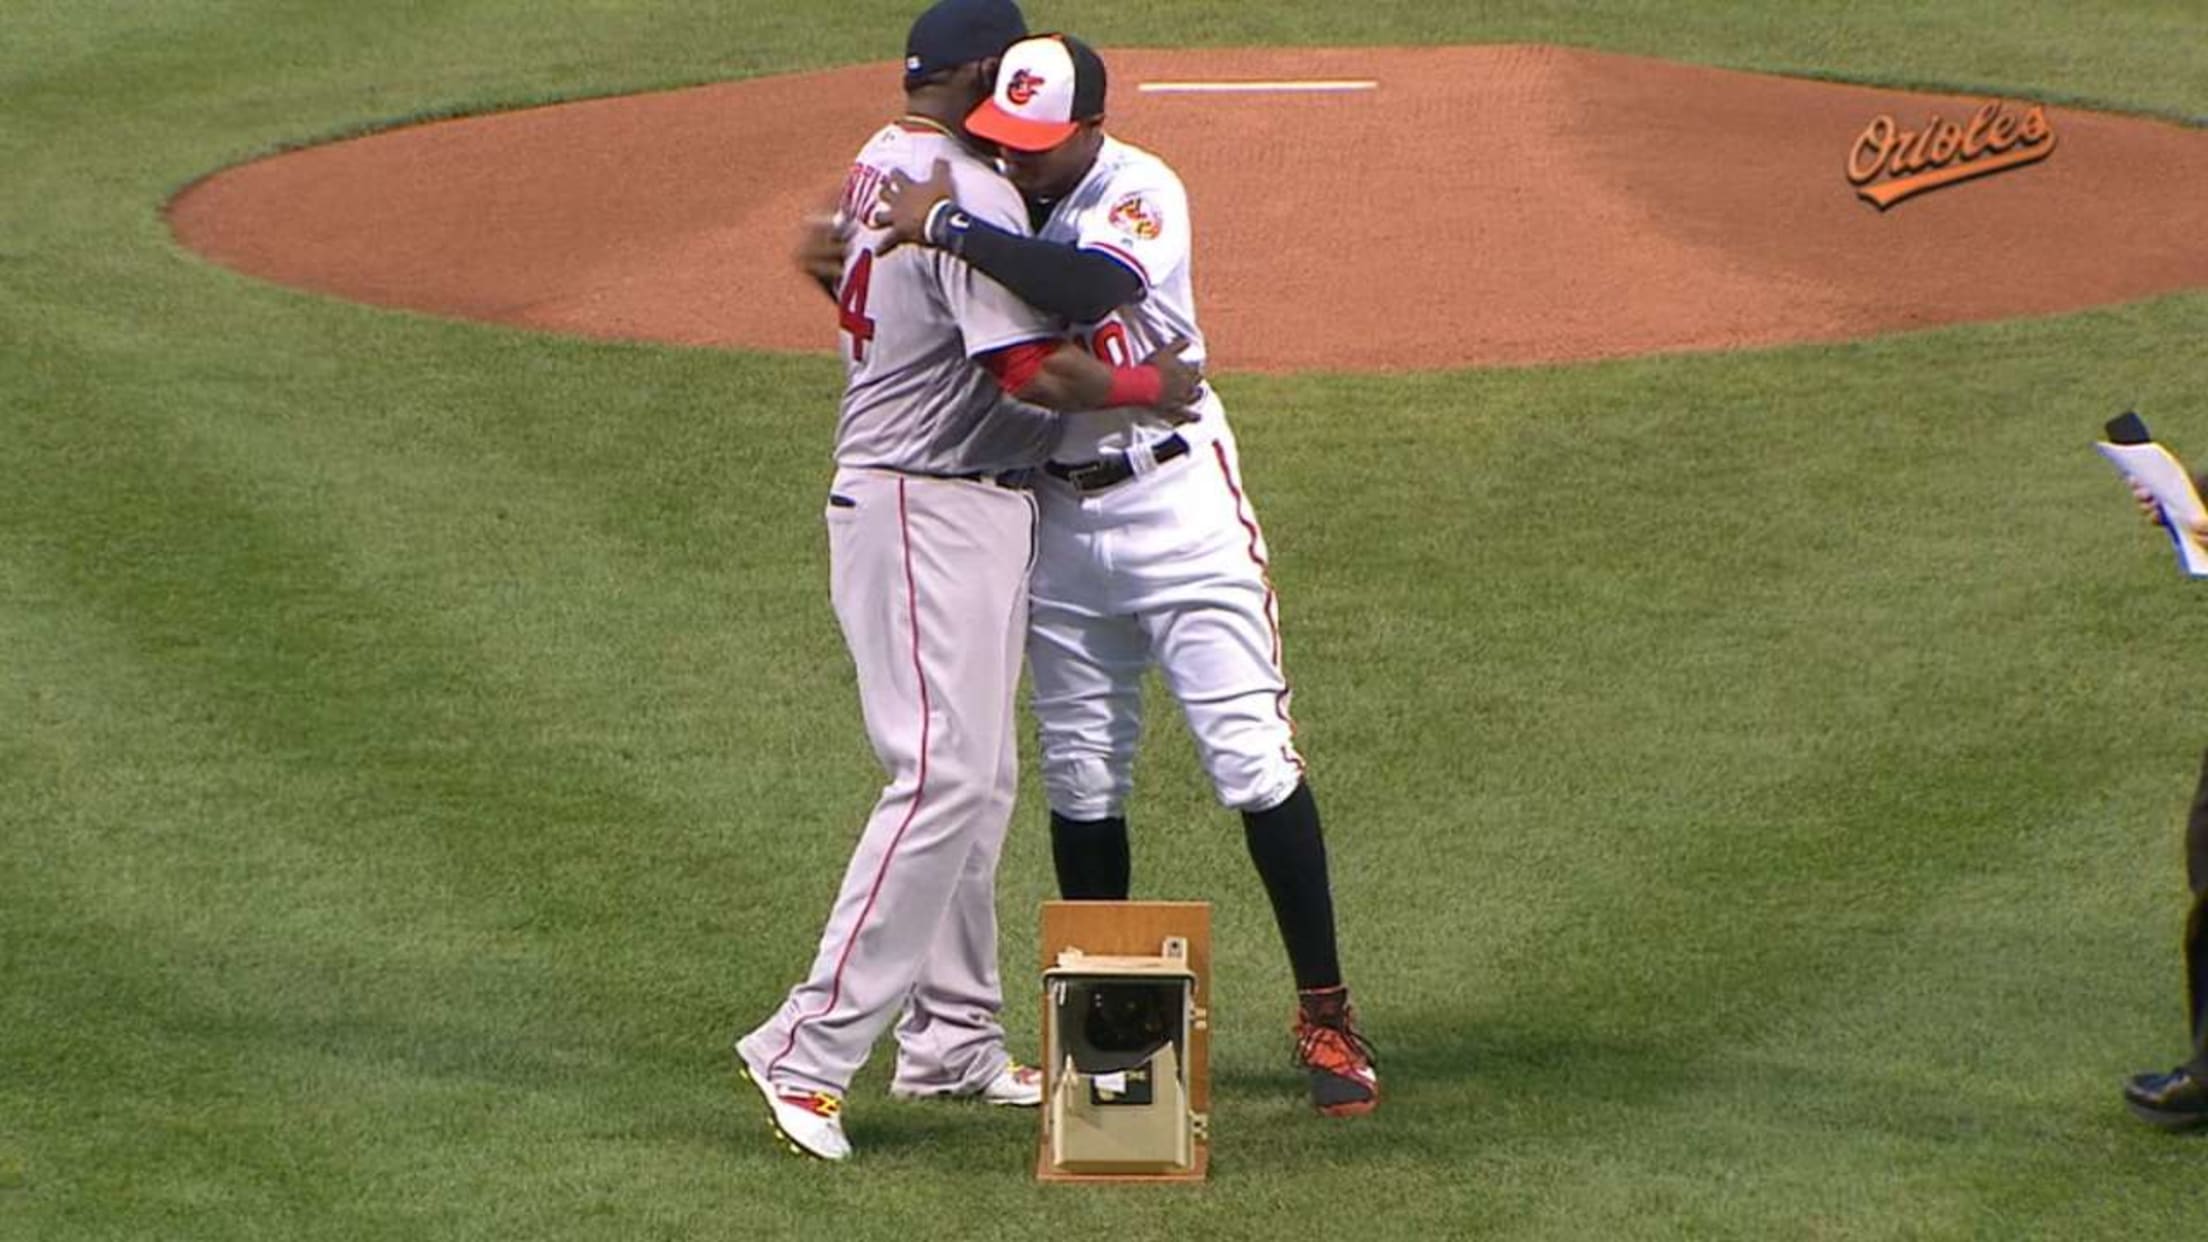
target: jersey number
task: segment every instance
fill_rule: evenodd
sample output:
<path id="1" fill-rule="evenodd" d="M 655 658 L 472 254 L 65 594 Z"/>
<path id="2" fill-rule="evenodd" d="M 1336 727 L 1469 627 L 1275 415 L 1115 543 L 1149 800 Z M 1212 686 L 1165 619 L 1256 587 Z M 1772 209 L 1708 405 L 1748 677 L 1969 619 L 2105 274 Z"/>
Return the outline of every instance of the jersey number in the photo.
<path id="1" fill-rule="evenodd" d="M 1092 334 L 1090 342 L 1091 349 L 1095 356 L 1108 365 L 1116 367 L 1132 367 L 1135 363 L 1125 328 L 1117 321 L 1107 321 Z"/>
<path id="2" fill-rule="evenodd" d="M 875 321 L 865 314 L 874 255 L 871 251 L 862 251 L 845 276 L 838 297 L 840 329 L 852 337 L 852 357 L 857 361 L 865 360 L 867 343 L 875 336 Z"/>

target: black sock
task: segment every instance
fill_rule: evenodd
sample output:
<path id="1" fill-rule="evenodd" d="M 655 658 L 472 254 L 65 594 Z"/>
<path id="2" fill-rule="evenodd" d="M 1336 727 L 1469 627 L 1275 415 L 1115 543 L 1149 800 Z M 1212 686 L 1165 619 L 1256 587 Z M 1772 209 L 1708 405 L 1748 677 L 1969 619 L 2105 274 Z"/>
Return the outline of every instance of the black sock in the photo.
<path id="1" fill-rule="evenodd" d="M 1131 881 L 1131 857 L 1127 826 L 1124 816 L 1084 821 L 1068 819 L 1053 811 L 1050 817 L 1053 860 L 1061 897 L 1066 900 L 1127 900 Z"/>
<path id="2" fill-rule="evenodd" d="M 1340 987 L 1341 981 L 1327 861 L 1317 806 L 1307 784 L 1300 783 L 1288 799 L 1268 811 L 1243 814 L 1247 847 L 1270 897 L 1299 991 Z"/>

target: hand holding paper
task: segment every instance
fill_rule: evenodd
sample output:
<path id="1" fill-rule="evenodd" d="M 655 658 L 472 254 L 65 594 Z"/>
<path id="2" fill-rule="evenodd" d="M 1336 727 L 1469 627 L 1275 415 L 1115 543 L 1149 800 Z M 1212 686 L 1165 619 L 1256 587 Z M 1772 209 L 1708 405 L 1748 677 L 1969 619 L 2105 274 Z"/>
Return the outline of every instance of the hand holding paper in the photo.
<path id="1" fill-rule="evenodd" d="M 2151 438 L 2136 413 L 2129 413 L 2107 423 L 2108 441 L 2099 442 L 2095 447 L 2131 481 L 2135 494 L 2143 492 L 2159 508 L 2161 520 L 2169 532 L 2182 569 L 2192 577 L 2208 577 L 2208 544 L 2204 544 L 2203 534 L 2208 532 L 2208 509 L 2181 462 Z"/>

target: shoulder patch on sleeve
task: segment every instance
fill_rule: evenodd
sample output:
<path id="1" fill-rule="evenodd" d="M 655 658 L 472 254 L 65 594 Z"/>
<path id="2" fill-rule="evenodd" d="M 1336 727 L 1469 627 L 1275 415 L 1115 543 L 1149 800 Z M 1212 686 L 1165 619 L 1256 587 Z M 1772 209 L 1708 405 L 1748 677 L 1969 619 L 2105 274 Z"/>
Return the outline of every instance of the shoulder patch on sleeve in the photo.
<path id="1" fill-rule="evenodd" d="M 1107 213 L 1107 220 L 1112 228 L 1134 239 L 1145 241 L 1155 240 L 1164 234 L 1166 219 L 1155 195 L 1138 191 L 1123 195 L 1112 204 Z"/>

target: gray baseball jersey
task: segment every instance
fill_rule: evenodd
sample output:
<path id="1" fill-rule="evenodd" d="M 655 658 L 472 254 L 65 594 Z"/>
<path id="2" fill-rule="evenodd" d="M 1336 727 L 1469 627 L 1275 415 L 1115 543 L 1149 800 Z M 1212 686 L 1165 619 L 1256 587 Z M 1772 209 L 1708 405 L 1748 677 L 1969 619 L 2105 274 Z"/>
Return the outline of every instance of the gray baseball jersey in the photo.
<path id="1" fill-rule="evenodd" d="M 1005 396 L 994 378 L 971 360 L 987 352 L 1060 335 L 1053 320 L 947 253 L 909 245 L 881 255 L 889 234 L 866 224 L 879 189 L 893 171 L 924 181 L 938 159 L 949 161 L 956 198 L 978 218 L 1022 234 L 1028 233 L 1024 207 L 1015 188 L 940 126 L 909 118 L 881 129 L 863 148 L 846 183 L 841 214 L 856 225 L 847 244 L 844 280 L 839 297 L 839 335 L 849 380 L 839 422 L 835 458 L 839 465 L 879 467 L 935 475 L 1008 470 L 1040 463 L 1058 432 L 1053 416 Z"/>

